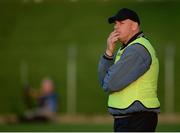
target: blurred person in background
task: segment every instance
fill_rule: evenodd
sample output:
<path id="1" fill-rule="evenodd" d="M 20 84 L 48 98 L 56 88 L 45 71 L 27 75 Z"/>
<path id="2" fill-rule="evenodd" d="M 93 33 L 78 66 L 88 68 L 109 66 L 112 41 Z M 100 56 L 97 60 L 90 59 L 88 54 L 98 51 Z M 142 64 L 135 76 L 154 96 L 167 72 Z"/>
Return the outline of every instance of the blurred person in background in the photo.
<path id="1" fill-rule="evenodd" d="M 53 121 L 56 113 L 57 111 L 57 95 L 56 95 L 54 87 L 55 87 L 53 81 L 49 78 L 45 78 L 42 80 L 41 87 L 39 90 L 35 90 L 29 87 L 28 85 L 25 89 L 25 100 L 27 105 L 29 109 L 30 110 L 26 111 L 24 115 L 20 117 L 20 121 Z M 31 99 L 33 99 L 37 105 L 37 107 L 33 109 Z"/>
<path id="2" fill-rule="evenodd" d="M 159 67 L 158 60 L 154 49 L 151 44 L 142 31 L 140 31 L 140 21 L 138 16 L 136 12 L 128 8 L 124 8 L 119 10 L 116 14 L 108 19 L 109 23 L 114 23 L 114 30 L 109 36 L 107 40 L 107 47 L 104 54 L 101 58 L 99 64 L 98 71 L 99 75 L 100 83 L 104 90 L 108 95 L 108 110 L 114 118 L 114 131 L 149 131 L 155 131 L 157 125 L 158 119 L 158 114 L 160 111 L 160 105 L 159 101 L 157 97 L 157 86 Z M 122 44 L 117 53 L 114 55 L 115 47 L 118 41 L 122 43 Z"/>

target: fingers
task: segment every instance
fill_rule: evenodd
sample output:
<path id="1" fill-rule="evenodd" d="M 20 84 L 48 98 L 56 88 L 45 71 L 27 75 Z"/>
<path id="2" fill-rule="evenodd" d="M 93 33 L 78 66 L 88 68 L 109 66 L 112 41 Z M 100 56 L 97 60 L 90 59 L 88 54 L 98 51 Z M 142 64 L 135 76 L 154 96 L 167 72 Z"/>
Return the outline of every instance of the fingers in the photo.
<path id="1" fill-rule="evenodd" d="M 117 31 L 113 31 L 110 35 L 110 38 L 116 41 L 118 40 L 119 34 Z"/>
<path id="2" fill-rule="evenodd" d="M 117 42 L 119 37 L 119 33 L 117 31 L 113 31 L 112 34 L 111 32 L 107 40 L 107 47 L 106 51 L 108 55 L 113 55 L 114 50 L 116 45 L 116 41 Z"/>
<path id="3" fill-rule="evenodd" d="M 116 37 L 120 36 L 118 35 L 120 34 L 116 31 L 113 31 L 110 35 L 111 38 Z"/>
<path id="4" fill-rule="evenodd" d="M 110 34 L 109 39 L 109 41 L 112 43 L 116 42 L 117 40 L 118 42 L 119 33 L 115 31 L 114 31 Z"/>
<path id="5" fill-rule="evenodd" d="M 114 39 L 113 37 L 111 41 L 113 42 L 117 42 L 118 41 L 118 37 L 114 37 Z"/>

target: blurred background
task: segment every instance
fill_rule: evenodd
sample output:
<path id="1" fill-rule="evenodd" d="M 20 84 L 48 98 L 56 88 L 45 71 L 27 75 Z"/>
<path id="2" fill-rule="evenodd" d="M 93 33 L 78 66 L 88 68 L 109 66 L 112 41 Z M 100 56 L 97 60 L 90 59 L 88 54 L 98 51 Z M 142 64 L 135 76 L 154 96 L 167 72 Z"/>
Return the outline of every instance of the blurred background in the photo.
<path id="1" fill-rule="evenodd" d="M 180 80 L 179 69 L 180 65 L 179 61 L 180 55 L 180 37 L 179 39 L 180 31 L 180 0 L 169 0 L 0 0 L 0 131 L 113 131 L 112 118 L 107 112 L 107 97 L 102 90 L 98 81 L 97 68 L 99 59 L 106 47 L 106 40 L 109 34 L 113 29 L 113 25 L 107 24 L 107 18 L 117 12 L 120 8 L 125 7 L 133 9 L 139 14 L 141 21 L 141 26 L 142 30 L 149 39 L 156 50 L 160 63 L 160 72 L 158 86 L 158 93 L 161 104 L 161 114 L 157 131 L 180 131 L 180 107 L 179 103 L 180 99 L 179 92 Z M 21 123 L 17 122 L 18 116 L 28 110 L 27 101 L 25 93 L 27 90 L 26 85 L 30 86 L 35 90 L 41 89 L 41 83 L 44 77 L 50 77 L 54 84 L 55 91 L 57 95 L 57 109 L 56 120 L 50 123 Z"/>

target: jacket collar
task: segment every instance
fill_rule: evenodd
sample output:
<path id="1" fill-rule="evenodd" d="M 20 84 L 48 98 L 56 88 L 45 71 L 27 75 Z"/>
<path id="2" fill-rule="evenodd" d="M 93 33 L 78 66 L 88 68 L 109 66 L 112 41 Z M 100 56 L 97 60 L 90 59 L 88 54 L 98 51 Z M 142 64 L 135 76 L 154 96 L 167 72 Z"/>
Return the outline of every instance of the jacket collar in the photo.
<path id="1" fill-rule="evenodd" d="M 143 32 L 141 32 L 143 31 L 139 32 L 132 37 L 126 44 L 123 44 L 121 50 L 123 49 L 129 44 L 136 39 L 140 37 L 145 37 Z"/>

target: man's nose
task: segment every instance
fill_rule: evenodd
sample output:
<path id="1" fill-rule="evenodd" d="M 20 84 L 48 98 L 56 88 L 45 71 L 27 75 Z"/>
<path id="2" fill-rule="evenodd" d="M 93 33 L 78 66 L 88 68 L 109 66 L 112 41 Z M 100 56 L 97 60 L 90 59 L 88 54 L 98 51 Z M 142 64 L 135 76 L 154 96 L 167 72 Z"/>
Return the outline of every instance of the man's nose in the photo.
<path id="1" fill-rule="evenodd" d="M 119 22 L 115 21 L 114 28 L 114 30 L 117 30 L 118 28 L 118 23 Z"/>
<path id="2" fill-rule="evenodd" d="M 117 24 L 115 22 L 114 29 L 115 31 L 117 28 Z"/>

